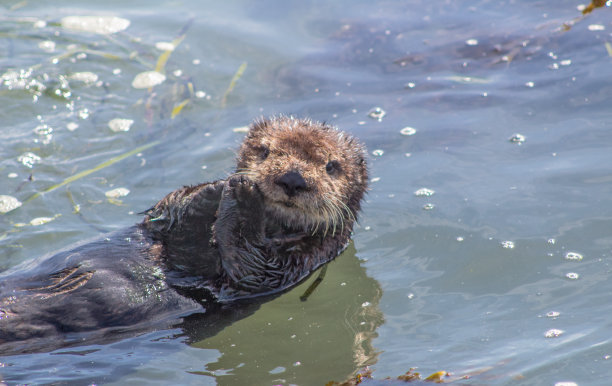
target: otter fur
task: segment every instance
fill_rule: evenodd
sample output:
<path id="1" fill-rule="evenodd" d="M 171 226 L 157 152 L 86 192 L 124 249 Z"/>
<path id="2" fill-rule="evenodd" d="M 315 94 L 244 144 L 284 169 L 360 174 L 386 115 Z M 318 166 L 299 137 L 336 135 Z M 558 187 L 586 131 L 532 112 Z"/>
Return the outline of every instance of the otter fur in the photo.
<path id="1" fill-rule="evenodd" d="M 16 267 L 0 275 L 0 351 L 1 355 L 38 351 L 44 351 L 97 339 L 103 341 L 108 334 L 134 332 L 191 314 L 206 312 L 207 305 L 234 302 L 241 299 L 277 293 L 296 285 L 319 267 L 335 258 L 347 246 L 368 182 L 365 149 L 357 140 L 329 125 L 309 120 L 282 116 L 253 122 L 238 154 L 236 172 L 224 180 L 181 188 L 169 194 L 146 212 L 143 222 L 95 241 Z"/>

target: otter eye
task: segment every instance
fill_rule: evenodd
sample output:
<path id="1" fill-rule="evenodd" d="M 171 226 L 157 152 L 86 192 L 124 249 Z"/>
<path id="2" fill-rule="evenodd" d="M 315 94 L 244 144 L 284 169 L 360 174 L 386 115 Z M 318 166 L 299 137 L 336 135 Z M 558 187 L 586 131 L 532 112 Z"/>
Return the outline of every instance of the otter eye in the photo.
<path id="1" fill-rule="evenodd" d="M 338 171 L 340 171 L 340 165 L 338 161 L 334 160 L 330 161 L 326 164 L 326 171 L 328 174 L 332 174 Z"/>
<path id="2" fill-rule="evenodd" d="M 264 160 L 269 156 L 270 152 L 269 148 L 267 147 L 262 147 L 260 157 L 261 155 L 261 159 Z"/>

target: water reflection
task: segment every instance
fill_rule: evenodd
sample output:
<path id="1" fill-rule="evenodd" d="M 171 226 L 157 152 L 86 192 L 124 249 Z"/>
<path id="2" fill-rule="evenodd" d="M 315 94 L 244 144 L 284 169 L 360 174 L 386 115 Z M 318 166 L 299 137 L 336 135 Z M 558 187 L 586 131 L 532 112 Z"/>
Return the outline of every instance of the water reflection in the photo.
<path id="1" fill-rule="evenodd" d="M 348 250 L 329 265 L 327 273 L 322 283 L 304 303 L 299 299 L 314 277 L 287 294 L 264 304 L 253 303 L 235 308 L 218 309 L 209 314 L 189 317 L 181 327 L 194 347 L 219 350 L 221 355 L 216 362 L 207 364 L 205 368 L 199 370 L 203 374 L 216 375 L 219 384 L 248 384 L 256 379 L 258 384 L 287 383 L 319 384 L 327 380 L 342 379 L 367 365 L 375 363 L 378 352 L 373 348 L 372 341 L 376 336 L 376 330 L 384 321 L 378 305 L 382 292 L 377 282 L 368 276 L 356 256 L 352 243 Z"/>

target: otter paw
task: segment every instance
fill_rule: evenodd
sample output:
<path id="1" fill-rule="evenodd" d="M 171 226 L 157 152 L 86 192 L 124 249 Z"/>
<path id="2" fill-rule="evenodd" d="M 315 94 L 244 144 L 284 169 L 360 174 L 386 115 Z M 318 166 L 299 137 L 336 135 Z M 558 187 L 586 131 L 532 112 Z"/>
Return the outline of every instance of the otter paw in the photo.
<path id="1" fill-rule="evenodd" d="M 227 181 L 228 181 L 230 187 L 235 188 L 242 186 L 255 186 L 255 184 L 248 176 L 240 174 L 236 174 L 229 177 Z"/>
<path id="2" fill-rule="evenodd" d="M 261 213 L 263 209 L 263 196 L 260 191 L 255 182 L 254 182 L 246 176 L 242 175 L 235 175 L 230 177 L 228 181 L 231 189 L 233 198 L 236 200 L 242 211 L 246 207 L 249 214 Z"/>

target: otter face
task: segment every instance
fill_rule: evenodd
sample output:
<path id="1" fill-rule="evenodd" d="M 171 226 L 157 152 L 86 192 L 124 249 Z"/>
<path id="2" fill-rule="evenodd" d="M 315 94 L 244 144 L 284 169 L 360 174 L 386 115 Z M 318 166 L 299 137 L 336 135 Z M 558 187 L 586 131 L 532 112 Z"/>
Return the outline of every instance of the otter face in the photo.
<path id="1" fill-rule="evenodd" d="M 279 117 L 273 119 L 256 121 L 251 127 L 238 154 L 237 173 L 245 174 L 254 181 L 263 195 L 271 218 L 286 226 L 299 230 L 314 232 L 320 231 L 333 233 L 345 228 L 350 230 L 360 207 L 360 202 L 367 187 L 368 178 L 364 147 L 357 140 L 334 128 L 317 122 L 289 117 Z"/>

